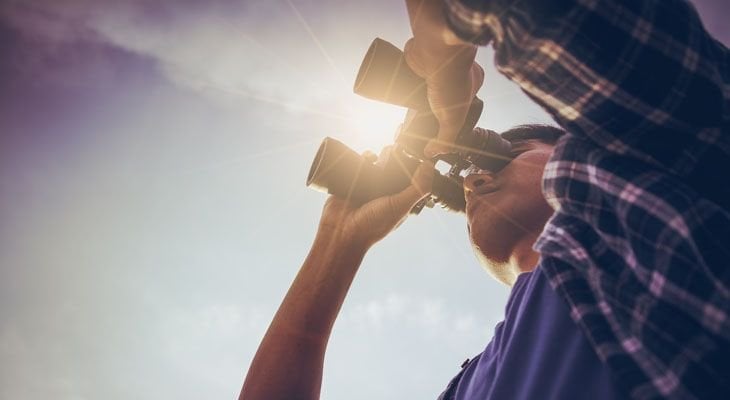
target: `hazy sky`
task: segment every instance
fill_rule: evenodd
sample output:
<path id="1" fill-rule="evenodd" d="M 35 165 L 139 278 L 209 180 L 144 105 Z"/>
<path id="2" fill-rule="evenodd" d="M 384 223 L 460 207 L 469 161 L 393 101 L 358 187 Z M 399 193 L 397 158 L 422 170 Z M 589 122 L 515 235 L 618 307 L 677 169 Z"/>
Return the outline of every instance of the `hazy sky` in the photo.
<path id="1" fill-rule="evenodd" d="M 0 3 L 0 369 L 0 399 L 235 399 L 261 337 L 308 250 L 325 196 L 304 187 L 307 171 L 321 139 L 331 135 L 358 150 L 378 150 L 390 142 L 405 110 L 359 98 L 350 92 L 355 74 L 369 42 L 378 35 L 401 47 L 410 34 L 404 5 L 397 1 L 306 1 L 252 0 L 184 1 L 6 0 Z M 326 357 L 323 399 L 435 398 L 465 359 L 481 351 L 502 315 L 508 289 L 493 281 L 477 264 L 468 245 L 463 217 L 433 208 L 412 219 L 368 254 L 339 318 Z M 479 58 L 487 70 L 487 82 L 480 95 L 487 104 L 480 125 L 499 130 L 524 122 L 550 122 L 549 117 L 493 70 L 489 49 L 482 49 Z M 709 29 L 728 44 L 728 4 L 722 0 L 696 2 Z"/>

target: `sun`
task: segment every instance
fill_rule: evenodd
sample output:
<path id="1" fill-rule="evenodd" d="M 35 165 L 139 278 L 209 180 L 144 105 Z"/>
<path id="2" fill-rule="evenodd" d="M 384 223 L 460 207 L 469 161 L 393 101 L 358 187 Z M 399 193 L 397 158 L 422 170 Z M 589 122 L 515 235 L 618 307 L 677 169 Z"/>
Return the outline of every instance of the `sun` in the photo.
<path id="1" fill-rule="evenodd" d="M 348 119 L 348 146 L 359 152 L 368 150 L 377 154 L 384 147 L 393 144 L 399 127 L 403 121 L 407 110 L 401 107 L 366 99 L 353 94 L 348 97 L 346 104 Z"/>

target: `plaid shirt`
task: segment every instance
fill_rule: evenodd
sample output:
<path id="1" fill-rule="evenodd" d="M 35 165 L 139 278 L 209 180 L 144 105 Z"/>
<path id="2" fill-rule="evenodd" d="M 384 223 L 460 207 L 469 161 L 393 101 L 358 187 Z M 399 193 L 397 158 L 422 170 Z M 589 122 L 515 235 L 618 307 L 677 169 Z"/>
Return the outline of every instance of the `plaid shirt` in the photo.
<path id="1" fill-rule="evenodd" d="M 683 399 L 730 397 L 730 177 L 730 53 L 704 30 L 694 7 L 682 0 L 629 0 L 621 1 L 575 0 L 470 1 L 445 0 L 446 19 L 458 35 L 479 44 L 494 44 L 497 68 L 550 113 L 569 134 L 559 141 L 543 176 L 543 192 L 556 211 L 536 245 L 542 256 L 540 266 L 557 292 L 569 303 L 572 317 L 587 336 L 601 359 L 609 365 L 622 389 L 634 399 L 672 398 Z"/>

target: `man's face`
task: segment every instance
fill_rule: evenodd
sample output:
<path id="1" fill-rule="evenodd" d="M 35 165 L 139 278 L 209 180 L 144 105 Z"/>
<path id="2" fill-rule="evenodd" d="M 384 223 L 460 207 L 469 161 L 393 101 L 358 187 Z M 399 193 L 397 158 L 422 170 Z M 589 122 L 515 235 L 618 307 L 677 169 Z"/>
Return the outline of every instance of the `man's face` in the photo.
<path id="1" fill-rule="evenodd" d="M 514 261 L 515 250 L 528 251 L 541 232 L 546 222 L 553 211 L 542 196 L 541 187 L 541 180 L 544 168 L 553 150 L 553 146 L 534 139 L 513 144 L 514 158 L 505 168 L 495 173 L 484 171 L 470 174 L 465 178 L 464 187 L 467 204 L 466 211 L 470 238 L 477 254 L 485 259 L 485 266 L 490 273 L 503 282 L 509 281 L 504 270 L 509 262 Z"/>

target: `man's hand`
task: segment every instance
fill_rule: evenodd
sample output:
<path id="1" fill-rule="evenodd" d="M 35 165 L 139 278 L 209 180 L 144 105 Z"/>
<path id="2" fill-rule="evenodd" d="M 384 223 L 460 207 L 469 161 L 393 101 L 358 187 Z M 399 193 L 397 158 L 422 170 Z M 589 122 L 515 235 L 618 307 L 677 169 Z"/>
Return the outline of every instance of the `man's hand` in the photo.
<path id="1" fill-rule="evenodd" d="M 406 0 L 412 30 L 414 37 L 408 41 L 404 49 L 406 61 L 411 69 L 426 81 L 428 98 L 431 108 L 439 122 L 439 130 L 438 137 L 430 142 L 425 149 L 425 154 L 430 157 L 448 152 L 464 122 L 472 100 L 483 83 L 484 73 L 481 67 L 474 62 L 477 50 L 476 46 L 463 42 L 449 29 L 444 18 L 442 0 Z"/>
<path id="2" fill-rule="evenodd" d="M 320 222 L 318 234 L 328 236 L 334 240 L 333 245 L 338 246 L 350 247 L 355 246 L 365 250 L 384 237 L 402 223 L 411 209 L 430 192 L 434 171 L 433 163 L 424 162 L 417 169 L 411 181 L 411 185 L 399 193 L 375 199 L 357 208 L 342 199 L 332 196 L 326 201 Z"/>

